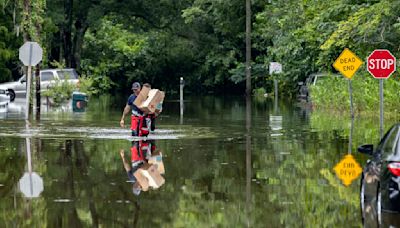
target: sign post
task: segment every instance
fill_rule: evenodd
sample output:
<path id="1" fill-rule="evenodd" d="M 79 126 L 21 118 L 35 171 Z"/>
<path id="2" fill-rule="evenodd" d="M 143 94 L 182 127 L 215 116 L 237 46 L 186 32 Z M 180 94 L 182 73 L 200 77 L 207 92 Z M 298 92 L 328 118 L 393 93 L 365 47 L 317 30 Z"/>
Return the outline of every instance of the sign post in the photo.
<path id="1" fill-rule="evenodd" d="M 269 74 L 271 75 L 278 74 L 282 73 L 282 64 L 278 62 L 270 62 L 269 70 Z M 274 93 L 275 97 L 274 101 L 274 112 L 277 112 L 278 102 L 278 81 L 275 77 L 274 82 Z"/>
<path id="2" fill-rule="evenodd" d="M 350 107 L 351 117 L 354 118 L 353 100 L 352 93 L 352 85 L 351 80 L 354 75 L 360 66 L 362 65 L 363 61 L 359 58 L 351 51 L 349 49 L 345 48 L 344 50 L 336 60 L 333 65 L 334 68 L 339 71 L 342 75 L 348 79 L 348 84 L 350 100 Z"/>
<path id="3" fill-rule="evenodd" d="M 396 59 L 389 50 L 381 49 L 377 49 L 372 52 L 367 59 L 367 70 L 374 78 L 379 79 L 380 106 L 380 138 L 384 137 L 383 136 L 383 120 L 384 116 L 383 107 L 384 106 L 383 102 L 384 98 L 383 91 L 383 79 L 388 79 L 391 75 L 396 69 Z"/>
<path id="4" fill-rule="evenodd" d="M 32 171 L 32 163 L 30 145 L 31 147 L 30 139 L 26 138 L 27 163 L 28 167 L 28 172 L 25 172 L 23 176 L 19 181 L 19 188 L 26 198 L 34 198 L 39 197 L 39 196 L 43 190 L 44 189 L 43 180 L 37 173 Z"/>
<path id="5" fill-rule="evenodd" d="M 333 67 L 348 79 L 348 85 L 350 101 L 351 123 L 349 142 L 348 149 L 348 154 L 333 168 L 338 178 L 341 179 L 343 184 L 347 187 L 361 174 L 362 170 L 351 154 L 352 150 L 352 138 L 354 118 L 353 98 L 352 93 L 352 82 L 351 80 L 356 72 L 363 63 L 363 61 L 351 51 L 348 49 L 346 47 L 336 60 L 333 65 Z"/>
<path id="6" fill-rule="evenodd" d="M 183 124 L 183 116 L 184 108 L 183 91 L 185 84 L 184 78 L 182 77 L 180 77 L 180 124 Z"/>
<path id="7" fill-rule="evenodd" d="M 36 66 L 42 59 L 43 51 L 39 44 L 35 42 L 26 42 L 20 47 L 19 52 L 19 58 L 24 65 L 28 67 L 27 73 L 26 76 L 27 81 L 26 98 L 26 110 L 25 119 L 28 120 L 29 118 L 29 112 L 30 98 L 31 88 L 32 66 Z"/>

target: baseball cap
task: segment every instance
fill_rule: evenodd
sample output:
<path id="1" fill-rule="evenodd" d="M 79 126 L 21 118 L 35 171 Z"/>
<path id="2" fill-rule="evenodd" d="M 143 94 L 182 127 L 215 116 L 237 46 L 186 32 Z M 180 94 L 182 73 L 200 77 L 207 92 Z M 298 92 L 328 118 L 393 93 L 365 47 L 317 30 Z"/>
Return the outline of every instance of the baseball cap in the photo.
<path id="1" fill-rule="evenodd" d="M 134 195 L 138 196 L 141 192 L 141 190 L 140 186 L 137 186 L 133 185 L 132 187 L 132 191 Z"/>
<path id="2" fill-rule="evenodd" d="M 136 82 L 135 81 L 132 85 L 132 89 L 140 89 L 141 88 L 140 83 Z"/>

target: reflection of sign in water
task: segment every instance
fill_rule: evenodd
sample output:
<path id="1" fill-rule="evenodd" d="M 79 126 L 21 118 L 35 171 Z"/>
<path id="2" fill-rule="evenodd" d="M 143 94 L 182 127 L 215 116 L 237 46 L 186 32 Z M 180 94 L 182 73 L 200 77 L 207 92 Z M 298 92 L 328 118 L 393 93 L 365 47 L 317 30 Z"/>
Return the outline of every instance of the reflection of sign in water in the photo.
<path id="1" fill-rule="evenodd" d="M 269 119 L 269 125 L 273 131 L 277 131 L 282 129 L 282 116 L 270 116 Z"/>
<path id="2" fill-rule="evenodd" d="M 351 154 L 347 154 L 334 168 L 334 170 L 338 178 L 342 180 L 342 182 L 345 186 L 349 186 L 354 180 L 358 178 L 358 177 L 362 172 L 362 170 L 360 166 L 355 160 Z"/>
<path id="3" fill-rule="evenodd" d="M 19 183 L 20 191 L 28 198 L 32 198 L 39 197 L 40 193 L 42 192 L 44 188 L 43 185 L 43 181 L 41 177 L 35 172 L 32 172 L 30 175 L 27 171 L 20 180 Z"/>
<path id="4" fill-rule="evenodd" d="M 348 49 L 346 48 L 340 55 L 336 60 L 333 65 L 335 69 L 339 71 L 342 75 L 349 79 L 351 79 L 355 73 L 362 64 L 363 62 L 361 59 Z"/>

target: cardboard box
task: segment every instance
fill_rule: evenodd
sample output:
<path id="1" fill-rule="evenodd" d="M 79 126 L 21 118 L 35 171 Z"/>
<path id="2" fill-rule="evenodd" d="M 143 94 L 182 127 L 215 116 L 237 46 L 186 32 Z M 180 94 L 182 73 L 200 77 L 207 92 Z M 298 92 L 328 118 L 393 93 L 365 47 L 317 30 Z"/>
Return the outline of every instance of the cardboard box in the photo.
<path id="1" fill-rule="evenodd" d="M 144 175 L 143 174 L 140 170 L 142 168 L 139 168 L 134 174 L 134 175 L 142 189 L 142 191 L 148 191 L 149 187 L 149 182 L 146 176 Z"/>
<path id="2" fill-rule="evenodd" d="M 158 171 L 157 168 L 157 166 L 152 164 L 146 164 L 140 169 L 139 169 L 142 173 L 148 180 L 149 186 L 155 189 L 156 189 L 162 186 L 165 182 L 165 180 Z"/>
<path id="3" fill-rule="evenodd" d="M 161 92 L 161 102 L 158 103 L 155 108 L 155 113 L 159 114 L 160 112 L 161 114 L 162 110 L 163 101 L 165 97 L 165 93 L 163 91 L 159 91 Z"/>
<path id="4" fill-rule="evenodd" d="M 144 101 L 148 98 L 148 93 L 149 95 L 150 89 L 147 87 L 142 87 L 140 92 L 138 96 L 136 98 L 134 102 L 134 106 L 135 105 L 140 108 L 140 107 Z"/>
<path id="5" fill-rule="evenodd" d="M 157 89 L 151 89 L 148 94 L 148 98 L 139 106 L 138 106 L 143 112 L 148 113 L 153 113 L 156 111 L 156 107 L 159 103 L 163 102 L 165 95 L 163 92 Z"/>
<path id="6" fill-rule="evenodd" d="M 151 157 L 149 158 L 148 163 L 151 164 L 157 165 L 157 169 L 160 174 L 165 174 L 165 170 L 164 165 L 162 159 L 162 154 L 159 150 L 158 152 L 153 153 Z"/>

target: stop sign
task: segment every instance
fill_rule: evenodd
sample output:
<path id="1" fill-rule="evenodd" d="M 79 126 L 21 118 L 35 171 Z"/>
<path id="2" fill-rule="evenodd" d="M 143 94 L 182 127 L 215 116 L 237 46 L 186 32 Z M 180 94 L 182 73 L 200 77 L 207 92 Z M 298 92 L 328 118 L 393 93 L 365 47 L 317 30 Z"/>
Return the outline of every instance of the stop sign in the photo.
<path id="1" fill-rule="evenodd" d="M 381 49 L 377 49 L 372 52 L 369 56 L 367 60 L 367 69 L 370 74 L 375 78 L 380 79 L 385 79 L 389 78 L 392 73 L 396 70 L 396 58 L 389 52 L 391 51 Z"/>

